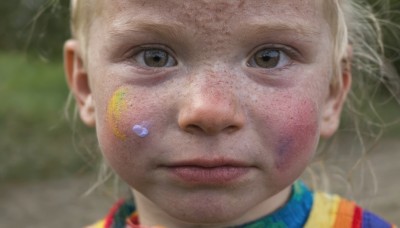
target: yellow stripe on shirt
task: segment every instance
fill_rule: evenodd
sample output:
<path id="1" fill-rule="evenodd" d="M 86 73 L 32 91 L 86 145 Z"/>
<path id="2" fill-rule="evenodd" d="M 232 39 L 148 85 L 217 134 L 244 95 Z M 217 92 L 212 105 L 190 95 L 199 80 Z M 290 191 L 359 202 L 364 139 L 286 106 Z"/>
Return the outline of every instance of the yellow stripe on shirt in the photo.
<path id="1" fill-rule="evenodd" d="M 103 220 L 105 219 L 101 220 L 94 224 L 87 227 L 85 228 L 104 228 L 105 224 L 105 220 Z"/>
<path id="2" fill-rule="evenodd" d="M 326 228 L 333 227 L 336 219 L 337 211 L 339 207 L 340 199 L 337 195 L 329 195 L 325 193 L 315 192 L 314 197 L 313 207 L 308 220 L 306 224 L 305 223 L 305 228 L 309 228 L 322 227 Z"/>

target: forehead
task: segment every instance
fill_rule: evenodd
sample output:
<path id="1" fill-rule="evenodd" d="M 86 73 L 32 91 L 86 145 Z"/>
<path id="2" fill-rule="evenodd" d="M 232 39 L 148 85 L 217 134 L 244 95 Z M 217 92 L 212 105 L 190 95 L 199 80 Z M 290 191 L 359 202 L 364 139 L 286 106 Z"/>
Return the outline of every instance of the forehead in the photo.
<path id="1" fill-rule="evenodd" d="M 255 23 L 261 23 L 270 21 L 297 25 L 298 24 L 306 24 L 312 26 L 319 26 L 324 17 L 322 9 L 323 0 L 219 0 L 198 0 L 194 1 L 178 0 L 154 0 L 150 1 L 136 0 L 105 0 L 102 9 L 105 20 L 113 26 L 119 26 L 131 21 L 140 20 L 158 21 L 164 23 L 170 22 L 183 24 L 192 27 L 194 26 L 202 28 L 220 28 L 229 24 L 235 24 L 251 18 Z M 247 24 L 252 21 L 246 21 Z"/>
<path id="2" fill-rule="evenodd" d="M 132 7 L 139 10 L 144 9 L 157 9 L 168 12 L 173 12 L 182 11 L 196 13 L 209 14 L 233 13 L 244 12 L 253 13 L 266 10 L 266 9 L 270 8 L 280 11 L 276 13 L 286 13 L 303 11 L 303 13 L 308 13 L 314 11 L 317 7 L 322 5 L 323 0 L 295 0 L 297 1 L 289 0 L 198 0 L 194 1 L 178 0 L 154 0 L 150 1 L 142 0 L 104 0 L 101 2 L 106 2 L 104 9 L 113 9 L 119 11 Z M 181 15 L 185 17 L 189 15 Z"/>

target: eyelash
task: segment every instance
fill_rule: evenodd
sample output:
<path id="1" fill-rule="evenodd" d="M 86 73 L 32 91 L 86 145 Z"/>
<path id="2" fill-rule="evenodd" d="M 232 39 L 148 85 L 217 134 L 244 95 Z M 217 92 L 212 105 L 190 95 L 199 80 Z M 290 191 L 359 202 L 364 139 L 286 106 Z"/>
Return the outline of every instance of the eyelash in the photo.
<path id="1" fill-rule="evenodd" d="M 296 59 L 300 58 L 300 54 L 295 50 L 289 47 L 288 47 L 281 45 L 275 45 L 273 46 L 269 46 L 258 48 L 250 54 L 246 64 L 249 67 L 255 68 L 259 68 L 265 70 L 267 70 L 284 69 L 293 64 Z M 270 68 L 257 65 L 256 60 L 257 54 L 264 51 L 267 52 L 278 52 L 279 54 L 279 61 L 276 66 Z M 286 64 L 282 64 L 280 60 L 287 62 Z M 282 59 L 283 56 L 283 60 Z"/>
<path id="2" fill-rule="evenodd" d="M 264 69 L 265 70 L 283 69 L 289 66 L 293 63 L 293 59 L 300 57 L 297 51 L 291 48 L 280 45 L 274 45 L 276 46 L 258 48 L 251 54 L 246 63 L 248 67 Z M 129 56 L 129 61 L 132 61 L 136 64 L 141 68 L 149 68 L 153 69 L 162 68 L 167 68 L 176 66 L 178 63 L 176 59 L 172 53 L 169 48 L 156 46 L 152 45 L 152 46 L 145 45 L 147 46 L 142 46 L 136 49 L 133 54 Z M 256 57 L 259 52 L 268 52 L 270 53 L 275 52 L 279 53 L 277 66 L 267 67 L 263 67 L 258 65 Z M 166 65 L 158 66 L 149 66 L 146 62 L 145 56 L 146 52 L 150 52 L 152 51 L 157 52 L 164 53 L 167 58 Z M 282 64 L 281 61 L 286 61 L 287 63 Z M 263 59 L 266 56 L 262 56 Z"/>
<path id="3" fill-rule="evenodd" d="M 177 65 L 177 61 L 175 57 L 174 56 L 173 52 L 169 50 L 169 48 L 164 47 L 160 47 L 157 45 L 151 45 L 153 46 L 145 45 L 147 46 L 143 46 L 136 48 L 132 54 L 128 56 L 129 61 L 134 62 L 138 67 L 143 68 L 152 68 L 150 69 L 164 68 L 173 67 Z M 163 56 L 161 56 L 161 58 L 166 57 L 167 59 L 165 63 L 167 65 L 159 66 L 151 66 L 146 63 L 146 56 L 146 52 L 150 52 L 148 54 L 153 54 L 154 59 L 158 53 L 158 57 L 163 54 L 166 54 Z M 158 61 L 162 61 L 160 58 Z"/>

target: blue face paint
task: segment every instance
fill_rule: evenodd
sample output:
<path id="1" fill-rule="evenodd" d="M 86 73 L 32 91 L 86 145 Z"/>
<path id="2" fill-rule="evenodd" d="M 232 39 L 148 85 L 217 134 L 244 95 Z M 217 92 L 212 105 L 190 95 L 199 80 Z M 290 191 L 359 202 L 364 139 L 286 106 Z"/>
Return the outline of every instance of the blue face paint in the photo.
<path id="1" fill-rule="evenodd" d="M 149 130 L 145 127 L 141 125 L 135 125 L 132 127 L 132 131 L 138 136 L 142 138 L 143 138 L 149 135 Z"/>
<path id="2" fill-rule="evenodd" d="M 276 163 L 276 167 L 279 169 L 283 169 L 285 166 L 290 156 L 290 152 L 292 149 L 294 140 L 292 138 L 288 137 L 289 138 L 284 138 L 280 140 L 278 145 L 277 152 L 278 157 Z"/>

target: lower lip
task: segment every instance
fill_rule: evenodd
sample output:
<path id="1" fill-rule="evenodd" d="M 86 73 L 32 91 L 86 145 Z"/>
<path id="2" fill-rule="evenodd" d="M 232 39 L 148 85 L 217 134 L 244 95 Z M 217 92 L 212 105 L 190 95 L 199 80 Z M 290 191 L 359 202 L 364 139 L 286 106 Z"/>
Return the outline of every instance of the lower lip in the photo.
<path id="1" fill-rule="evenodd" d="M 250 168 L 246 167 L 223 166 L 217 167 L 209 167 L 187 166 L 180 167 L 170 167 L 169 169 L 172 174 L 177 177 L 181 180 L 188 183 L 197 184 L 206 184 L 221 185 L 229 183 L 239 179 L 241 177 L 248 173 Z"/>

